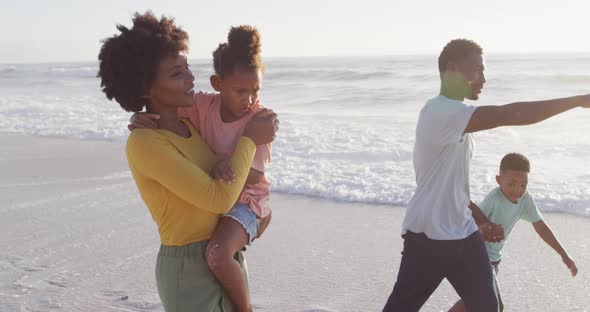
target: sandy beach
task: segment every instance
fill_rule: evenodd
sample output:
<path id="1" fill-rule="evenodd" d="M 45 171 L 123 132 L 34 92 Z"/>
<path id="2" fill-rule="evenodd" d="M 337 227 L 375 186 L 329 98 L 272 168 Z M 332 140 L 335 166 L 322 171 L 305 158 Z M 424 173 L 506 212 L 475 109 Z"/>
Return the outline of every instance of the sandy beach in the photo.
<path id="1" fill-rule="evenodd" d="M 88 141 L 9 134 L 0 135 L 0 311 L 163 311 L 155 288 L 154 275 L 155 258 L 159 243 L 156 228 L 136 189 L 128 170 L 122 141 Z M 273 222 L 265 235 L 247 251 L 252 297 L 256 311 L 380 311 L 395 282 L 402 246 L 400 227 L 404 214 L 402 207 L 347 203 L 276 193 L 272 195 Z M 578 264 L 580 273 L 573 279 L 557 255 L 538 238 L 530 225 L 523 223 L 517 226 L 507 245 L 499 276 L 507 311 L 590 311 L 590 219 L 571 215 L 546 213 L 545 218 Z M 457 298 L 449 283 L 443 282 L 421 311 L 445 311 Z"/>

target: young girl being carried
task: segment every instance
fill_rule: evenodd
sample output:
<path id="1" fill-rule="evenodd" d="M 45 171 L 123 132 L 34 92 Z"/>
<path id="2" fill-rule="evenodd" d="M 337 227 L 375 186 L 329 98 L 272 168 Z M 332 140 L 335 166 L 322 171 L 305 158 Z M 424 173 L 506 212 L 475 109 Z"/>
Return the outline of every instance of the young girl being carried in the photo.
<path id="1" fill-rule="evenodd" d="M 264 65 L 261 58 L 260 35 L 256 28 L 249 26 L 232 27 L 228 35 L 228 42 L 220 44 L 213 54 L 214 75 L 210 77 L 210 82 L 216 93 L 200 92 L 195 95 L 195 106 L 179 109 L 180 116 L 189 119 L 218 158 L 218 162 L 210 174 L 215 178 L 223 179 L 229 182 L 233 181 L 233 174 L 230 169 L 229 160 L 248 121 L 263 108 L 258 98 L 264 71 Z M 238 311 L 251 311 L 247 284 L 233 255 L 260 235 L 270 220 L 269 194 L 270 184 L 264 173 L 271 159 L 271 143 L 257 146 L 250 173 L 240 196 L 231 211 L 221 218 L 213 235 L 208 244 L 206 256 L 209 267 L 228 294 Z M 132 128 L 150 127 L 153 121 L 148 119 L 158 117 L 148 114 L 136 114 L 132 119 Z"/>

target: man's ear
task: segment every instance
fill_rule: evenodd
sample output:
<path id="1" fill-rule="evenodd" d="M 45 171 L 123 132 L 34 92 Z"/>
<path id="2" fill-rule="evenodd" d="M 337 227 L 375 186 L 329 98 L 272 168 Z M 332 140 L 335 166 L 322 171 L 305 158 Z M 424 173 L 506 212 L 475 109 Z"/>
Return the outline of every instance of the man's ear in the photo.
<path id="1" fill-rule="evenodd" d="M 496 181 L 498 184 L 499 186 L 500 184 L 500 176 L 498 175 L 496 175 Z"/>
<path id="2" fill-rule="evenodd" d="M 216 75 L 212 75 L 211 77 L 210 75 L 210 83 L 214 90 L 218 92 L 222 92 L 221 91 L 222 78 L 220 76 Z"/>
<path id="3" fill-rule="evenodd" d="M 456 62 L 449 61 L 446 65 L 445 70 L 448 71 L 458 71 L 458 64 L 454 63 Z"/>

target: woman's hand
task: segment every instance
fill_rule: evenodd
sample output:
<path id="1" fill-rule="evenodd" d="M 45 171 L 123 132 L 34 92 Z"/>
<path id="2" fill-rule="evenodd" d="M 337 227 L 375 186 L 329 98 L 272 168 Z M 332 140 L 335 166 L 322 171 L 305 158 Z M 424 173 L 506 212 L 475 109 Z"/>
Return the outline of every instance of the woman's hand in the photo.
<path id="1" fill-rule="evenodd" d="M 130 124 L 128 126 L 129 131 L 133 131 L 135 129 L 141 129 L 145 128 L 150 129 L 155 129 L 158 127 L 156 121 L 161 117 L 156 114 L 147 113 L 143 112 L 136 112 L 131 116 L 130 120 Z"/>
<path id="2" fill-rule="evenodd" d="M 243 135 L 248 137 L 253 140 L 256 145 L 260 145 L 269 143 L 273 141 L 277 132 L 279 128 L 279 121 L 276 114 L 272 110 L 268 109 L 263 109 L 256 113 L 254 117 L 250 120 L 245 129 Z"/>

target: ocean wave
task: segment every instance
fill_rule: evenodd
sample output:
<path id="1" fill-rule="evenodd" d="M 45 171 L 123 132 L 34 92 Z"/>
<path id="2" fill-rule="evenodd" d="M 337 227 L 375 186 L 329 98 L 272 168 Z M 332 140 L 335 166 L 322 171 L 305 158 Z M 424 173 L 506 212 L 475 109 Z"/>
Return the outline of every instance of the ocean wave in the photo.
<path id="1" fill-rule="evenodd" d="M 29 80 L 39 79 L 40 77 L 44 77 L 48 79 L 60 79 L 64 78 L 68 79 L 73 78 L 73 79 L 80 78 L 95 78 L 98 71 L 98 65 L 45 65 L 47 64 L 39 65 L 32 65 L 26 64 L 24 65 L 11 65 L 6 67 L 0 68 L 0 77 L 21 78 L 25 83 Z"/>
<path id="2" fill-rule="evenodd" d="M 296 185 L 283 182 L 286 178 L 276 178 L 271 178 L 273 193 L 291 194 L 331 200 L 342 202 L 384 205 L 400 206 L 405 207 L 414 194 L 415 186 L 410 184 L 400 185 L 403 187 L 388 187 L 391 185 L 383 185 L 372 190 L 367 188 L 357 188 L 344 184 L 333 183 L 332 185 L 327 185 L 308 181 Z M 547 213 L 563 213 L 590 218 L 590 198 L 577 198 L 557 199 L 544 196 L 535 197 L 537 205 L 542 212 Z"/>
<path id="3" fill-rule="evenodd" d="M 312 62 L 304 60 L 282 61 L 268 67 L 262 100 L 281 115 L 281 130 L 273 147 L 273 161 L 267 172 L 273 184 L 272 191 L 344 201 L 404 206 L 416 190 L 412 159 L 414 130 L 419 111 L 427 97 L 438 92 L 438 74 L 433 60 L 412 60 L 401 62 L 386 59 L 378 61 L 371 59 L 351 62 L 320 59 Z M 70 64 L 7 65 L 0 68 L 0 131 L 46 136 L 93 140 L 123 140 L 128 136 L 127 126 L 130 114 L 123 112 L 116 102 L 108 102 L 100 90 L 96 63 L 75 63 Z M 505 153 L 515 151 L 527 154 L 535 169 L 530 178 L 530 188 L 542 210 L 588 216 L 590 180 L 580 172 L 584 172 L 586 155 L 590 154 L 590 140 L 584 135 L 571 135 L 590 131 L 587 115 L 568 113 L 531 127 L 497 129 L 477 135 L 476 152 L 472 166 L 471 187 L 474 199 L 479 200 L 496 184 L 494 179 L 499 160 Z M 489 83 L 481 104 L 505 102 L 505 95 L 530 97 L 530 86 L 539 85 L 539 96 L 553 97 L 557 92 L 569 92 L 570 85 L 586 85 L 590 80 L 590 76 L 580 71 L 567 71 L 563 68 L 578 66 L 573 61 L 553 71 L 539 70 L 533 62 L 513 70 L 514 63 L 492 63 L 500 68 L 489 74 Z M 192 66 L 198 77 L 196 84 L 199 88 L 210 88 L 207 76 L 211 69 L 210 61 L 201 61 Z"/>
<path id="4" fill-rule="evenodd" d="M 85 72 L 90 72 L 94 73 L 98 72 L 98 66 L 58 66 L 54 67 L 50 67 L 49 70 L 51 72 L 58 72 L 62 73 L 69 72 L 80 72 L 78 73 Z"/>
<path id="5" fill-rule="evenodd" d="M 6 67 L 1 67 L 0 70 L 0 74 L 4 74 L 13 73 L 17 71 L 17 68 L 14 66 L 8 66 Z"/>
<path id="6" fill-rule="evenodd" d="M 122 114 L 116 104 L 109 102 L 98 95 L 94 97 L 85 95 L 81 96 L 55 96 L 44 94 L 38 95 L 31 91 L 31 95 L 8 96 L 0 97 L 0 132 L 18 133 L 42 136 L 105 140 L 118 139 L 127 136 L 125 128 L 128 121 L 128 114 Z"/>
<path id="7" fill-rule="evenodd" d="M 531 86 L 537 86 L 549 84 L 551 85 L 556 84 L 586 84 L 590 83 L 590 74 L 542 74 L 537 73 L 533 74 L 527 74 L 505 75 L 495 80 L 494 83 L 499 84 L 510 84 L 515 82 L 524 83 Z"/>
<path id="8" fill-rule="evenodd" d="M 273 72 L 269 70 L 266 75 L 266 79 L 273 80 L 285 79 L 286 80 L 298 80 L 302 79 L 311 80 L 316 80 L 320 82 L 333 81 L 362 81 L 376 79 L 386 79 L 394 76 L 393 72 L 381 71 L 377 71 L 365 72 L 349 70 L 337 70 L 332 69 L 328 70 L 302 70 L 280 71 Z"/>
<path id="9" fill-rule="evenodd" d="M 69 78 L 74 78 L 72 79 L 81 78 L 88 78 L 95 79 L 98 72 L 98 66 L 89 66 L 83 65 L 85 66 L 64 66 L 50 67 L 42 74 L 50 77 Z"/>

